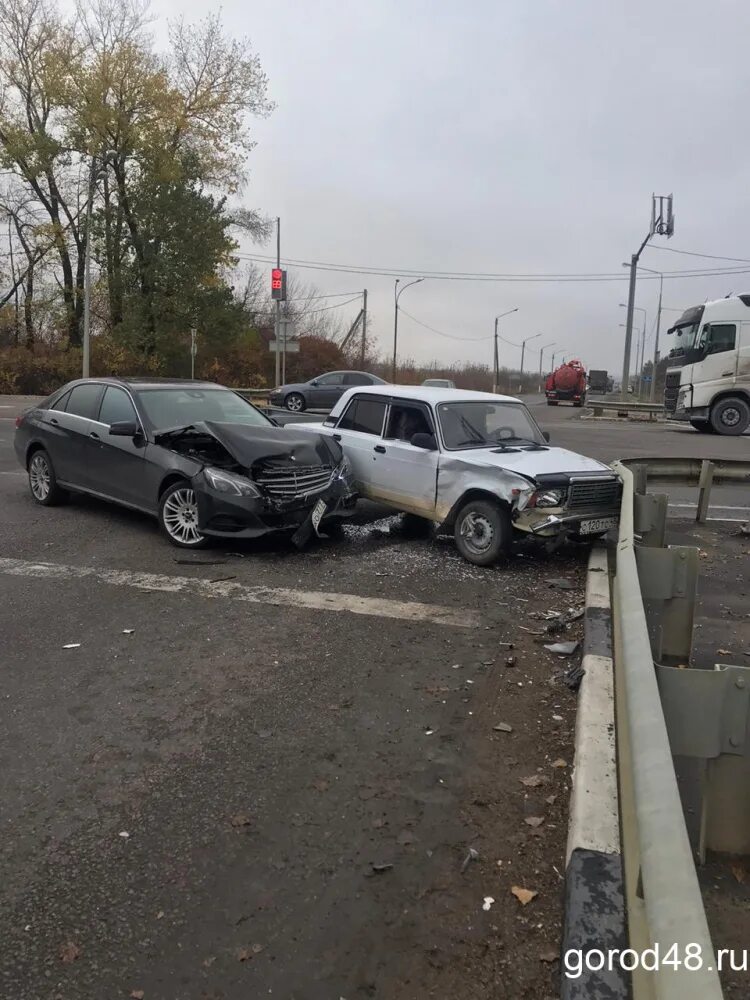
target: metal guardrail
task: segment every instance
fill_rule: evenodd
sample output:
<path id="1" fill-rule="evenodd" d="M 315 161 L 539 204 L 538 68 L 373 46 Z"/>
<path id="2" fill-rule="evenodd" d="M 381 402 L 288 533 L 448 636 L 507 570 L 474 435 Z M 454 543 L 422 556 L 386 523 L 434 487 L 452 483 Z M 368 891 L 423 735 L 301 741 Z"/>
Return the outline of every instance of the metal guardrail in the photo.
<path id="1" fill-rule="evenodd" d="M 750 486 L 750 461 L 735 460 L 676 458 L 640 458 L 625 460 L 621 463 L 632 470 L 635 476 L 636 493 L 645 494 L 649 483 L 662 483 L 677 482 L 683 485 L 697 486 L 699 490 L 696 521 L 705 522 L 708 512 L 712 487 L 716 483 L 744 483 Z"/>
<path id="2" fill-rule="evenodd" d="M 593 409 L 594 416 L 601 416 L 606 411 L 610 411 L 625 415 L 631 412 L 636 413 L 644 413 L 652 417 L 666 413 L 662 403 L 647 403 L 631 401 L 587 400 L 587 406 Z"/>
<path id="3" fill-rule="evenodd" d="M 622 462 L 613 466 L 623 480 L 623 498 L 617 550 L 614 595 L 616 713 L 626 899 L 631 947 L 640 952 L 658 946 L 661 963 L 656 971 L 635 968 L 632 982 L 634 1000 L 721 1000 L 722 992 L 715 966 L 713 948 L 684 819 L 658 683 L 636 556 L 635 473 Z M 662 964 L 666 953 L 684 960 L 688 944 L 700 947 L 704 967 L 694 970 Z M 653 544 L 663 543 L 663 532 L 655 522 Z M 666 497 L 658 507 L 666 517 Z"/>

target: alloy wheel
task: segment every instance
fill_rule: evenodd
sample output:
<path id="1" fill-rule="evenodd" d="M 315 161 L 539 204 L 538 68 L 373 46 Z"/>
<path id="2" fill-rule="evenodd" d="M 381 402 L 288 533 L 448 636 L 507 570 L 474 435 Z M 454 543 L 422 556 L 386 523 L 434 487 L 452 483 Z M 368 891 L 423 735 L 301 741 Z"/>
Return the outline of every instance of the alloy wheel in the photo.
<path id="1" fill-rule="evenodd" d="M 49 464 L 46 458 L 43 454 L 38 453 L 33 456 L 29 466 L 29 481 L 32 494 L 37 500 L 42 501 L 46 500 L 49 496 L 51 485 L 51 477 Z"/>
<path id="2" fill-rule="evenodd" d="M 164 526 L 169 536 L 182 545 L 196 545 L 204 541 L 198 529 L 198 509 L 194 491 L 186 487 L 175 489 L 164 503 L 163 512 L 163 520 Z"/>

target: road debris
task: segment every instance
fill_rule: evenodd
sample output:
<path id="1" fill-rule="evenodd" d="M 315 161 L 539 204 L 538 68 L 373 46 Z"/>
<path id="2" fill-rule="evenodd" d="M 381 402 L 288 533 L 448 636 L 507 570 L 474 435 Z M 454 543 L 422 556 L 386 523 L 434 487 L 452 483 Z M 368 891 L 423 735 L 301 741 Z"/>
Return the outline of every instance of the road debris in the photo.
<path id="1" fill-rule="evenodd" d="M 495 901 L 494 897 L 486 896 L 483 900 L 482 910 L 488 912 L 490 910 Z"/>
<path id="2" fill-rule="evenodd" d="M 501 722 L 493 727 L 493 730 L 498 732 L 511 733 L 513 732 L 513 728 L 510 724 L 505 722 Z"/>
<path id="3" fill-rule="evenodd" d="M 582 664 L 574 664 L 567 669 L 562 675 L 563 683 L 572 691 L 577 691 L 580 687 L 583 678 L 586 672 Z"/>
<path id="4" fill-rule="evenodd" d="M 547 578 L 545 581 L 549 587 L 565 591 L 570 591 L 575 589 L 575 584 L 564 578 Z"/>
<path id="5" fill-rule="evenodd" d="M 81 643 L 70 643 L 63 645 L 62 649 L 74 649 L 79 648 L 81 647 Z"/>
<path id="6" fill-rule="evenodd" d="M 123 839 L 127 839 L 131 836 L 130 835 L 128 831 L 120 831 L 118 835 L 120 835 L 118 836 Z"/>
<path id="7" fill-rule="evenodd" d="M 131 1000 L 144 1000 L 145 994 L 145 990 L 135 989 L 131 991 L 130 996 Z"/>
<path id="8" fill-rule="evenodd" d="M 535 774 L 530 776 L 520 778 L 519 781 L 526 787 L 537 787 L 547 782 L 548 778 L 544 775 L 539 774 Z"/>
<path id="9" fill-rule="evenodd" d="M 386 872 L 392 870 L 394 866 L 393 863 L 377 863 L 373 862 L 371 865 L 371 874 L 381 874 Z"/>
<path id="10" fill-rule="evenodd" d="M 237 829 L 241 829 L 249 827 L 252 822 L 251 817 L 245 813 L 240 813 L 233 815 L 230 819 L 231 826 Z"/>
<path id="11" fill-rule="evenodd" d="M 463 875 L 472 861 L 477 861 L 479 857 L 479 853 L 474 847 L 470 847 L 467 854 L 462 863 L 460 871 Z"/>
<path id="12" fill-rule="evenodd" d="M 517 656 L 508 656 L 505 661 L 505 667 L 515 667 L 517 663 Z"/>
<path id="13" fill-rule="evenodd" d="M 526 906 L 530 902 L 538 895 L 537 891 L 531 890 L 517 886 L 512 886 L 510 892 L 517 898 L 521 905 Z"/>
<path id="14" fill-rule="evenodd" d="M 135 630 L 136 629 L 123 629 L 121 634 L 129 635 L 134 634 Z"/>
<path id="15" fill-rule="evenodd" d="M 536 828 L 540 826 L 544 823 L 544 817 L 536 816 L 529 816 L 524 818 L 524 822 L 529 826 L 533 828 Z"/>
<path id="16" fill-rule="evenodd" d="M 559 960 L 559 956 L 557 952 L 551 950 L 541 953 L 539 956 L 540 961 L 546 963 L 551 964 L 556 962 Z"/>
<path id="17" fill-rule="evenodd" d="M 79 958 L 81 954 L 81 949 L 79 945 L 74 942 L 69 940 L 60 946 L 58 953 L 60 960 L 63 964 L 71 964 Z"/>
<path id="18" fill-rule="evenodd" d="M 559 758 L 552 762 L 551 767 L 560 769 L 568 767 L 567 761 L 562 758 Z"/>
<path id="19" fill-rule="evenodd" d="M 567 641 L 549 644 L 545 644 L 544 648 L 553 653 L 565 656 L 572 655 L 577 649 L 579 645 L 579 641 Z"/>

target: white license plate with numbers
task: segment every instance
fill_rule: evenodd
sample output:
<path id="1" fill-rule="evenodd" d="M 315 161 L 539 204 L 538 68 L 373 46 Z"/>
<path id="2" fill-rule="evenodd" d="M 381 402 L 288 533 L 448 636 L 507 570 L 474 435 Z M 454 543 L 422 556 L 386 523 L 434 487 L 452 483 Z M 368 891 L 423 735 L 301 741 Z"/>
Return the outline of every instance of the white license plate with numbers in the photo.
<path id="1" fill-rule="evenodd" d="M 312 511 L 311 519 L 313 527 L 317 533 L 322 519 L 326 511 L 326 503 L 322 499 L 317 501 Z"/>
<path id="2" fill-rule="evenodd" d="M 578 533 L 582 535 L 596 534 L 607 531 L 618 526 L 619 521 L 617 517 L 607 517 L 601 518 L 588 519 L 581 521 L 578 527 Z"/>

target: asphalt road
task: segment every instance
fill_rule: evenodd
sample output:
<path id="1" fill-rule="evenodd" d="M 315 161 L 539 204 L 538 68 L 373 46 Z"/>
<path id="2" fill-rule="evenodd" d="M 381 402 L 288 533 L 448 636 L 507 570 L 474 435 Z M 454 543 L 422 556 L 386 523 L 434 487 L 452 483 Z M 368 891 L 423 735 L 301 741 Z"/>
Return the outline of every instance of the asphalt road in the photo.
<path id="1" fill-rule="evenodd" d="M 581 603 L 585 549 L 526 553 L 491 571 L 470 567 L 446 544 L 404 537 L 398 518 L 354 525 L 340 541 L 323 542 L 302 553 L 271 543 L 183 555 L 162 540 L 151 520 L 80 497 L 61 509 L 34 505 L 10 447 L 17 401 L 0 398 L 0 626 L 4 677 L 0 739 L 1 995 L 20 1000 L 77 1000 L 144 995 L 145 1000 L 241 999 L 271 995 L 298 1000 L 525 997 L 542 1000 L 556 996 L 564 843 L 576 697 L 561 682 L 562 663 L 537 642 L 535 613 Z M 731 454 L 748 442 L 703 437 L 690 430 L 578 420 L 578 410 L 544 408 L 538 415 L 557 443 L 609 460 L 629 454 Z M 510 891 L 516 885 L 539 894 L 524 908 Z M 574 589 L 560 594 L 547 581 L 563 576 Z M 480 855 L 461 872 L 469 846 Z"/>

